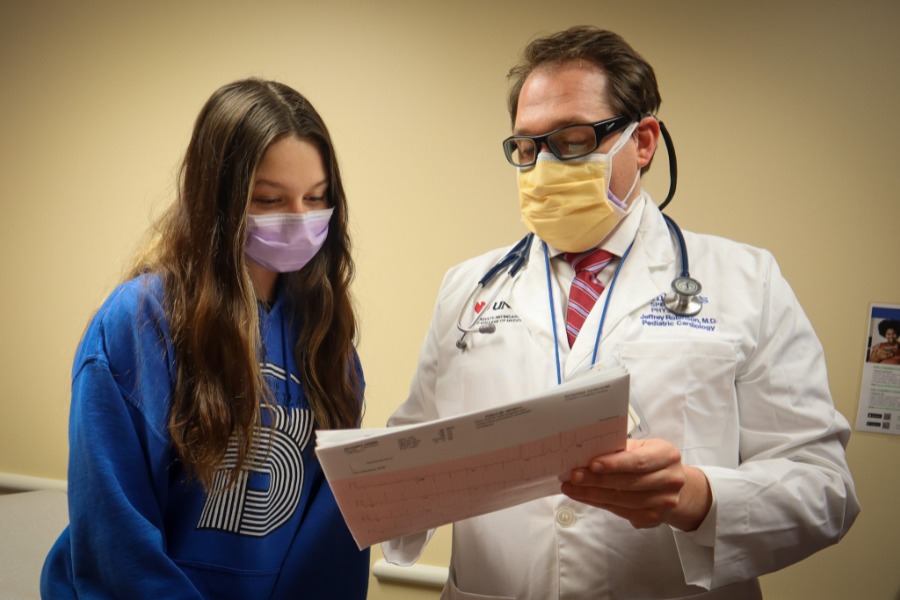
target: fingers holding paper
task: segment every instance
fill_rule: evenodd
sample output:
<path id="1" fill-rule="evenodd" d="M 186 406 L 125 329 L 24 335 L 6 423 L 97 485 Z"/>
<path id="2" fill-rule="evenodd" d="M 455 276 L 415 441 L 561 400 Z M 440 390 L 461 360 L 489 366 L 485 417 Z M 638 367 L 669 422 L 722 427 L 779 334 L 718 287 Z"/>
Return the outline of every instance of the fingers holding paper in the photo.
<path id="1" fill-rule="evenodd" d="M 665 524 L 687 531 L 695 530 L 707 515 L 712 503 L 712 493 L 705 475 L 698 468 L 682 465 L 680 452 L 672 444 L 660 439 L 628 440 L 625 451 L 595 457 L 587 466 L 572 470 L 569 481 L 563 483 L 561 491 L 572 499 L 606 510 L 629 521 L 636 528 L 650 528 Z"/>

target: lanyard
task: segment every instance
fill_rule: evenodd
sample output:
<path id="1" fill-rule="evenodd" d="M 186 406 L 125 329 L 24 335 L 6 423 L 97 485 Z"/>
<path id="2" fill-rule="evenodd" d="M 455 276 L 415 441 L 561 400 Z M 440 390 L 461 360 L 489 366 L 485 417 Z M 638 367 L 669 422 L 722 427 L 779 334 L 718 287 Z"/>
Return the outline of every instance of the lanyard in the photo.
<path id="1" fill-rule="evenodd" d="M 557 381 L 558 385 L 562 383 L 559 353 L 559 343 L 555 309 L 552 290 L 551 272 L 547 242 L 542 242 L 545 264 L 551 321 L 553 334 Z M 607 288 L 607 292 L 599 323 L 592 355 L 591 366 L 595 364 L 607 312 L 617 279 L 624 263 L 632 248 L 634 241 L 632 240 L 619 262 Z"/>

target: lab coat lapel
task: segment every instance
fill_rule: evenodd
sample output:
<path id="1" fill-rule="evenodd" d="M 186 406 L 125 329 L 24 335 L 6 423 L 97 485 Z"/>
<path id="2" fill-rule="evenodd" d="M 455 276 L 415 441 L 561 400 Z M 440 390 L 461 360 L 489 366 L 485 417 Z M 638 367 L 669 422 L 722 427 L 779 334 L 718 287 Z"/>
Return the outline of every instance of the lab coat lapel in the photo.
<path id="1" fill-rule="evenodd" d="M 606 342 L 616 337 L 616 330 L 626 318 L 642 308 L 648 306 L 655 297 L 668 292 L 674 272 L 675 257 L 669 233 L 661 214 L 655 205 L 648 201 L 644 209 L 640 225 L 629 253 L 623 264 L 611 296 L 609 286 L 602 293 L 585 322 L 566 360 L 564 369 L 565 379 L 590 367 L 604 305 L 609 301 L 597 358 L 603 356 Z"/>
<path id="2" fill-rule="evenodd" d="M 545 349 L 549 358 L 554 361 L 554 346 L 546 264 L 542 241 L 535 236 L 527 265 L 518 275 L 513 284 L 510 304 L 540 348 Z M 562 301 L 555 278 L 551 278 L 552 282 L 551 286 L 558 336 L 565 343 L 565 328 L 564 315 L 560 324 L 560 309 Z"/>

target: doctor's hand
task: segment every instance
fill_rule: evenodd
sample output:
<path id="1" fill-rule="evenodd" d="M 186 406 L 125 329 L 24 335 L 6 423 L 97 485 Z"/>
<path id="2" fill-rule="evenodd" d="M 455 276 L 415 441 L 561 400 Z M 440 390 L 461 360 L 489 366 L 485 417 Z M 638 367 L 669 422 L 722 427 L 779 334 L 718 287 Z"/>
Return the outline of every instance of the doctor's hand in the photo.
<path id="1" fill-rule="evenodd" d="M 698 527 L 709 512 L 712 502 L 711 489 L 704 473 L 698 469 L 682 464 L 680 452 L 672 444 L 660 439 L 628 440 L 625 451 L 595 457 L 587 467 L 572 470 L 569 481 L 563 483 L 561 491 L 574 500 L 603 509 L 628 520 L 636 528 L 651 528 L 665 523 L 685 531 L 693 531 Z"/>

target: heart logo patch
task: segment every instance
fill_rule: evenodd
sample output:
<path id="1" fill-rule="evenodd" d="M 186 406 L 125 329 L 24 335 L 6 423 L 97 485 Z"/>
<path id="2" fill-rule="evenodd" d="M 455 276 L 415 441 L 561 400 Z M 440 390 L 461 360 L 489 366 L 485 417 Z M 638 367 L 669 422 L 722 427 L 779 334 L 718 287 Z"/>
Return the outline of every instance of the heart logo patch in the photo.
<path id="1" fill-rule="evenodd" d="M 481 312 L 484 307 L 486 303 L 483 301 L 481 301 L 476 303 L 474 309 L 477 314 Z"/>

